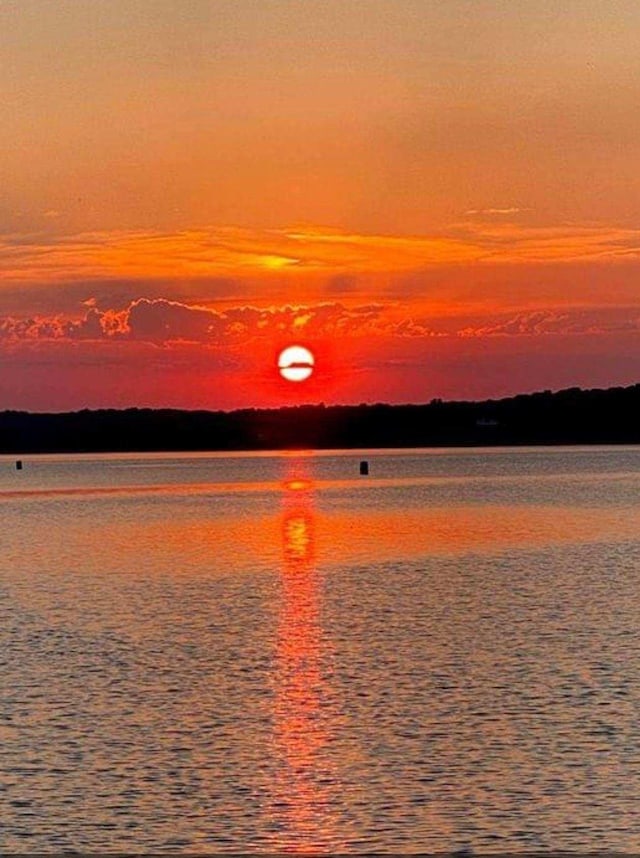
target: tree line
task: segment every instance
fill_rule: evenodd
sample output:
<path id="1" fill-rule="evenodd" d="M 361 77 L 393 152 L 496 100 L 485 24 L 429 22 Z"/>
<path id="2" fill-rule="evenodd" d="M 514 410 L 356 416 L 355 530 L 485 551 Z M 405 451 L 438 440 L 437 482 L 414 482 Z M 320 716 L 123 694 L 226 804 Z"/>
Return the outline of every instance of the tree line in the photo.
<path id="1" fill-rule="evenodd" d="M 525 445 L 530 444 L 603 444 L 640 443 L 640 384 L 628 387 L 585 390 L 578 388 L 542 392 L 480 402 L 432 400 L 429 404 L 394 405 L 381 403 L 353 405 L 310 405 L 265 409 L 250 408 L 230 412 L 140 408 L 85 410 L 63 413 L 0 412 L 0 452 L 7 454 L 58 452 L 244 450 L 277 449 Z"/>

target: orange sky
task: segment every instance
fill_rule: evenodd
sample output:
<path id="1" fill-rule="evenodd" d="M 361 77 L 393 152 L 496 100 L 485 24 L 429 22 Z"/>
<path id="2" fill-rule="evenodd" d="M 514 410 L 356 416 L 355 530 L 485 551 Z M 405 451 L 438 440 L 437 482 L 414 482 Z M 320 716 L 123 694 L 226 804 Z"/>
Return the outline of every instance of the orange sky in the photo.
<path id="1" fill-rule="evenodd" d="M 369 0 L 365 3 L 227 0 L 20 1 L 1 4 L 0 83 L 0 361 L 0 407 L 40 410 L 137 405 L 223 408 L 308 401 L 425 401 L 429 399 L 496 396 L 534 389 L 633 383 L 640 377 L 640 220 L 636 209 L 640 193 L 640 57 L 637 47 L 640 8 L 634 0 L 558 2 L 493 0 Z M 317 369 L 310 383 L 289 386 L 276 377 L 274 353 L 289 342 L 300 342 L 317 352 Z"/>

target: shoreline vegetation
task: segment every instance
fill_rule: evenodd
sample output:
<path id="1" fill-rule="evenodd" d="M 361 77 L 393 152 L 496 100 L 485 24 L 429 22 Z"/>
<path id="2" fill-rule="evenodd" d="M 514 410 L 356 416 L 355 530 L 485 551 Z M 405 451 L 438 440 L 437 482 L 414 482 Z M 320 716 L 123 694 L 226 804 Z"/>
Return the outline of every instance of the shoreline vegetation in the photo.
<path id="1" fill-rule="evenodd" d="M 250 450 L 384 448 L 599 444 L 640 444 L 640 384 L 627 387 L 585 390 L 575 387 L 555 392 L 547 391 L 485 401 L 444 401 L 436 398 L 427 404 L 298 405 L 271 409 L 251 408 L 228 412 L 220 411 L 137 408 L 86 410 L 64 413 L 0 412 L 0 454 L 75 452 L 230 451 Z"/>

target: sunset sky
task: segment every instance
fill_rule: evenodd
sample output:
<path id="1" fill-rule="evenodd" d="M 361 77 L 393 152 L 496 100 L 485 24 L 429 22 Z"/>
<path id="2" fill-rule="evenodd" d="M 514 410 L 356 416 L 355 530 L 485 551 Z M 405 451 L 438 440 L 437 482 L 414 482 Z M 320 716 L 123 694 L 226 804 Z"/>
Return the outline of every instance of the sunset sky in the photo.
<path id="1" fill-rule="evenodd" d="M 156 406 L 222 408 L 318 402 L 405 401 L 493 397 L 541 389 L 640 382 L 640 4 L 635 0 L 101 0 L 2 0 L 0 18 L 0 407 L 56 411 L 88 407 Z M 275 367 L 278 350 L 291 343 L 306 346 L 317 356 L 312 379 L 298 384 L 281 380 Z"/>

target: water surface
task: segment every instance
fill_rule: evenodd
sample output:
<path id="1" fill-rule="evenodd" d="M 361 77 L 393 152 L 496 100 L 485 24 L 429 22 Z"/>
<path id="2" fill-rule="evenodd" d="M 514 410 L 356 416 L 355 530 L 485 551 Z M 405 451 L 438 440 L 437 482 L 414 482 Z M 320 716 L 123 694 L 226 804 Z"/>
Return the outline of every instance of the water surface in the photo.
<path id="1" fill-rule="evenodd" d="M 309 454 L 49 456 L 27 458 L 22 472 L 0 457 L 0 656 L 3 701 L 0 710 L 0 844 L 5 851 L 388 851 L 640 851 L 640 586 L 640 450 L 636 448 L 541 448 L 515 450 L 381 451 Z M 371 476 L 357 476 L 360 457 L 371 461 Z"/>

